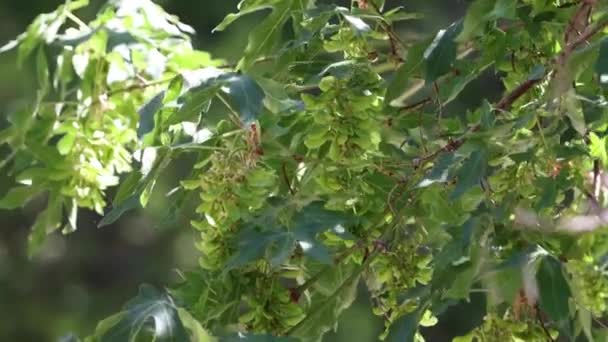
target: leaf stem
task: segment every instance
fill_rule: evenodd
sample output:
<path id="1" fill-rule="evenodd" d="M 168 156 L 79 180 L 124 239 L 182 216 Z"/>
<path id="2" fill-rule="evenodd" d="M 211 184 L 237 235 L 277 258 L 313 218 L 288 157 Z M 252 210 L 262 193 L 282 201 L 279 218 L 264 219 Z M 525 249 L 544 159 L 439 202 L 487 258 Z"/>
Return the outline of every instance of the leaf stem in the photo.
<path id="1" fill-rule="evenodd" d="M 117 89 L 108 91 L 106 95 L 111 96 L 121 93 L 128 92 L 133 90 L 137 90 L 144 89 L 150 87 L 167 83 L 171 81 L 176 77 L 174 76 L 171 77 L 155 81 L 142 83 L 129 86 L 122 88 Z"/>
<path id="2" fill-rule="evenodd" d="M 66 11 L 66 17 L 71 20 L 78 25 L 82 29 L 91 30 L 91 28 L 79 18 L 71 12 L 70 11 Z"/>

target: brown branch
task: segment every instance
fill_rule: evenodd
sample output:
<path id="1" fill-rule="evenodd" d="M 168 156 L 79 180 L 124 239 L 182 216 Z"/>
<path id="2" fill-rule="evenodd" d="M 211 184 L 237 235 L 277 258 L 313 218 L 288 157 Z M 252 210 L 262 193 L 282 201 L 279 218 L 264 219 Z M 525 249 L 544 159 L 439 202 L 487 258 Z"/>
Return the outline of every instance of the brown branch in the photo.
<path id="1" fill-rule="evenodd" d="M 586 29 L 589 24 L 589 20 L 593 7 L 597 2 L 597 0 L 583 0 L 577 10 L 569 21 L 569 24 L 565 32 L 564 37 L 564 41 L 567 46 L 571 42 Z"/>
<path id="2" fill-rule="evenodd" d="M 412 104 L 399 108 L 399 112 L 403 112 L 411 110 L 416 109 L 430 102 L 431 100 L 430 96 Z"/>
<path id="3" fill-rule="evenodd" d="M 540 78 L 530 79 L 526 80 L 517 87 L 500 99 L 499 102 L 495 105 L 495 109 L 501 111 L 508 111 L 511 107 L 514 102 L 526 93 L 535 85 L 541 81 L 545 77 L 538 77 Z"/>
<path id="4" fill-rule="evenodd" d="M 585 43 L 593 36 L 605 28 L 608 24 L 608 17 L 605 16 L 593 26 L 589 26 L 589 18 L 591 15 L 591 11 L 597 0 L 583 0 L 581 5 L 571 20 L 565 35 L 564 40 L 565 46 L 563 50 L 554 60 L 558 67 L 564 66 L 570 56 L 576 48 Z"/>
<path id="5" fill-rule="evenodd" d="M 391 55 L 399 62 L 403 62 L 403 60 L 399 54 L 397 46 L 397 43 L 401 45 L 404 48 L 406 48 L 406 44 L 402 41 L 398 35 L 394 30 L 393 27 L 384 21 L 384 17 L 379 23 L 389 38 L 391 50 Z M 364 1 L 365 5 L 371 5 L 378 14 L 381 15 L 381 10 L 378 6 L 374 1 Z"/>
<path id="6" fill-rule="evenodd" d="M 588 41 L 588 39 L 595 35 L 608 26 L 608 16 L 603 16 L 595 25 L 587 27 L 578 37 L 577 39 L 569 43 L 566 48 L 573 50 L 575 49 L 584 43 Z"/>
<path id="7" fill-rule="evenodd" d="M 592 26 L 588 26 L 577 38 L 569 43 L 559 55 L 553 58 L 555 66 L 554 70 L 558 68 L 560 63 L 566 59 L 575 49 L 587 41 L 593 36 L 608 26 L 608 16 L 602 16 L 604 17 Z M 546 73 L 541 77 L 526 80 L 499 100 L 494 107 L 496 115 L 502 111 L 507 111 L 511 109 L 512 104 L 545 78 L 548 73 Z M 478 131 L 481 127 L 478 123 L 469 129 L 466 133 L 456 140 L 451 140 L 445 145 L 429 155 L 417 160 L 418 164 L 430 161 L 434 159 L 442 153 L 447 152 L 453 152 L 462 146 L 466 141 L 466 135 L 470 133 Z"/>

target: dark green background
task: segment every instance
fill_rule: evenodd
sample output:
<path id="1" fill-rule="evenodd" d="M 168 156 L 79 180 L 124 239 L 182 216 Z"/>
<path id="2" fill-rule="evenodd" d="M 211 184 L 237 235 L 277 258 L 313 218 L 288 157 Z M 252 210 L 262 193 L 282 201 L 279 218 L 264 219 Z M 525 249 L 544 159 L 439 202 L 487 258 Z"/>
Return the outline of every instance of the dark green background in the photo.
<path id="1" fill-rule="evenodd" d="M 43 203 L 30 203 L 24 210 L 0 211 L 0 337 L 0 341 L 55 341 L 71 332 L 81 337 L 92 331 L 97 321 L 119 310 L 122 304 L 136 294 L 138 285 L 144 282 L 162 286 L 176 282 L 177 276 L 175 269 L 191 269 L 196 267 L 197 255 L 193 245 L 194 234 L 185 216 L 173 224 L 161 224 L 157 212 L 167 205 L 162 195 L 175 177 L 183 173 L 178 164 L 166 176 L 151 207 L 141 212 L 128 215 L 112 226 L 101 229 L 96 228 L 99 217 L 93 213 L 81 212 L 79 219 L 79 231 L 67 236 L 52 235 L 40 256 L 32 260 L 27 260 L 24 248 L 29 227 Z M 252 15 L 237 23 L 226 32 L 211 34 L 212 29 L 228 12 L 236 10 L 237 0 L 158 0 L 170 13 L 177 14 L 184 22 L 193 26 L 198 33 L 195 39 L 197 48 L 213 52 L 216 57 L 236 61 L 245 45 L 248 31 L 259 17 Z M 400 33 L 430 36 L 438 29 L 463 15 L 467 4 L 461 0 L 427 0 L 423 1 L 389 1 L 389 5 L 401 5 L 424 14 L 427 19 L 400 27 Z M 7 42 L 23 30 L 37 14 L 53 10 L 63 0 L 0 0 L 0 44 Z M 13 52 L 0 56 L 0 126 L 5 124 L 3 119 L 17 102 L 31 98 L 30 70 L 17 70 Z M 374 341 L 382 327 L 382 322 L 371 314 L 368 302 L 363 294 L 356 305 L 345 313 L 337 332 L 327 336 L 326 341 Z M 450 335 L 464 333 L 479 314 L 478 304 L 471 307 L 448 311 L 446 323 L 428 333 L 427 341 L 444 341 Z M 11 176 L 0 170 L 0 195 L 9 189 Z M 101 1 L 93 1 L 92 7 L 78 13 L 83 19 L 91 18 Z M 0 149 L 0 159 L 6 151 Z"/>

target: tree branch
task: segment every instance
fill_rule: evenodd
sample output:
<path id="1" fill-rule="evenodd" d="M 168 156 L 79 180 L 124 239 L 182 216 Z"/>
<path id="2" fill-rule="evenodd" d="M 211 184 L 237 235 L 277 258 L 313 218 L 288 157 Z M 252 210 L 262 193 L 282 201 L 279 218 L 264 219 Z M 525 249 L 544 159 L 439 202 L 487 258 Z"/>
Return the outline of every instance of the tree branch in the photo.
<path id="1" fill-rule="evenodd" d="M 605 15 L 593 25 L 588 27 L 579 35 L 575 39 L 568 43 L 562 52 L 553 58 L 554 67 L 551 69 L 556 70 L 566 60 L 575 49 L 583 44 L 596 34 L 608 26 L 608 15 Z M 532 79 L 528 79 L 502 97 L 494 106 L 496 115 L 502 111 L 508 111 L 514 102 L 533 88 L 537 84 L 544 80 L 549 73 L 545 73 L 543 76 Z M 434 152 L 422 158 L 421 163 L 427 162 L 434 159 L 443 152 L 453 152 L 462 146 L 466 141 L 466 134 L 477 131 L 482 127 L 477 123 L 458 139 L 449 141 L 448 143 Z"/>

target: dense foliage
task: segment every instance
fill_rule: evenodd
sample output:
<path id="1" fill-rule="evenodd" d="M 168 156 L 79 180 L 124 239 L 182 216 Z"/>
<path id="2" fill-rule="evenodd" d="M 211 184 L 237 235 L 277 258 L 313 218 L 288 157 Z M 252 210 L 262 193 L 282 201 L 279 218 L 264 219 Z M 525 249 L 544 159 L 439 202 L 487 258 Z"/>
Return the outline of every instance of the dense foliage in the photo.
<path id="1" fill-rule="evenodd" d="M 85 24 L 73 13 L 88 1 L 68 1 L 54 12 L 40 15 L 23 34 L 0 50 L 18 49 L 18 64 L 36 67 L 38 85 L 27 105 L 8 116 L 10 126 L 0 133 L 0 142 L 10 151 L 1 166 L 10 168 L 16 184 L 0 201 L 0 208 L 13 209 L 40 195 L 48 201 L 32 228 L 28 249 L 33 256 L 51 233 L 76 231 L 79 208 L 106 213 L 99 226 L 110 225 L 128 211 L 146 205 L 163 170 L 183 154 L 197 158 L 188 177 L 169 193 L 172 216 L 192 201 L 198 201 L 192 225 L 199 232 L 200 268 L 183 273 L 183 283 L 165 292 L 147 286 L 118 314 L 102 321 L 90 341 L 129 341 L 148 336 L 171 340 L 316 341 L 334 327 L 341 312 L 350 306 L 361 283 L 367 288 L 375 314 L 384 318 L 386 330 L 379 338 L 391 341 L 423 341 L 419 326 L 433 326 L 447 308 L 481 291 L 487 300 L 486 316 L 477 328 L 456 341 L 489 341 L 604 340 L 608 335 L 608 274 L 606 270 L 608 207 L 608 114 L 605 96 L 608 82 L 608 3 L 599 1 L 474 0 L 465 17 L 428 38 L 404 39 L 394 25 L 402 20 L 432 20 L 399 8 L 385 8 L 383 0 L 353 0 L 350 8 L 309 0 L 242 0 L 237 13 L 229 14 L 214 30 L 224 30 L 243 15 L 263 10 L 263 19 L 251 30 L 248 46 L 236 62 L 217 60 L 189 43 L 193 30 L 148 0 L 113 0 L 103 7 L 94 21 Z M 499 77 L 505 89 L 496 99 L 480 99 L 477 106 L 460 111 L 451 106 L 468 84 L 490 74 Z M 116 185 L 117 189 L 108 210 L 107 190 Z"/>

